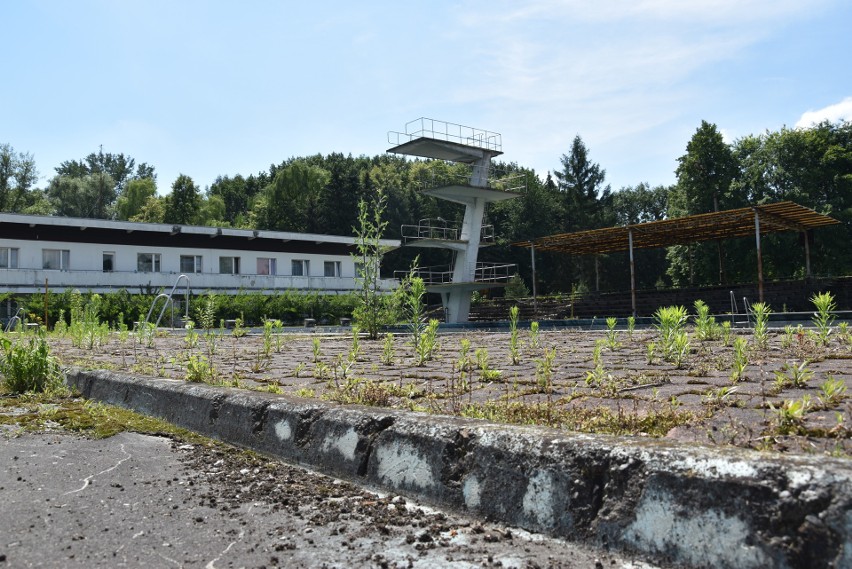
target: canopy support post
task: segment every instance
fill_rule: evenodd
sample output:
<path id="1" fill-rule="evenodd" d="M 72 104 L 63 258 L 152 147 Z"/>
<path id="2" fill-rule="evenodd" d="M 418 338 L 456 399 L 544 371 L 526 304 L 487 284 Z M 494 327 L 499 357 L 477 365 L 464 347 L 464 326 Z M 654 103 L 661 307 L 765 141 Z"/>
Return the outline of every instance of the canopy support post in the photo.
<path id="1" fill-rule="evenodd" d="M 806 275 L 807 279 L 811 277 L 811 266 L 810 257 L 809 240 L 808 229 L 802 232 L 804 240 L 805 263 Z"/>
<path id="2" fill-rule="evenodd" d="M 533 299 L 534 313 L 537 318 L 537 295 L 536 274 L 535 251 L 535 246 L 533 242 L 530 242 L 531 257 L 532 279 L 532 289 Z"/>
<path id="3" fill-rule="evenodd" d="M 629 259 L 630 271 L 631 297 L 632 314 L 635 318 L 637 314 L 636 303 L 635 269 L 633 249 L 633 233 L 632 228 L 628 230 Z"/>
<path id="4" fill-rule="evenodd" d="M 764 286 L 762 264 L 762 255 L 760 233 L 760 227 L 759 212 L 756 208 L 754 211 L 755 229 L 756 240 L 757 262 L 758 284 L 758 292 L 759 302 L 764 302 Z"/>

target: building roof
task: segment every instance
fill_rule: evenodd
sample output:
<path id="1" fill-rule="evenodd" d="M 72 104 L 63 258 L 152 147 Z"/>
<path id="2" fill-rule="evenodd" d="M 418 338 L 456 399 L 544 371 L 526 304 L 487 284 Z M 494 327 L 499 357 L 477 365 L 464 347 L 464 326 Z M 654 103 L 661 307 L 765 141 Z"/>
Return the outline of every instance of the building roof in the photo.
<path id="1" fill-rule="evenodd" d="M 0 238 L 96 243 L 225 249 L 333 254 L 347 254 L 355 248 L 355 237 L 347 236 L 181 225 L 162 224 L 65 217 L 0 213 Z M 400 247 L 400 240 L 384 239 L 381 244 L 389 248 Z"/>
<path id="2" fill-rule="evenodd" d="M 536 250 L 553 251 L 577 255 L 600 254 L 629 250 L 629 236 L 632 232 L 633 249 L 660 248 L 674 245 L 755 235 L 755 215 L 759 216 L 759 229 L 761 234 L 786 231 L 802 231 L 841 223 L 835 219 L 789 201 L 775 203 L 624 226 L 551 235 L 531 241 L 512 243 L 516 246 L 525 247 L 534 246 Z"/>

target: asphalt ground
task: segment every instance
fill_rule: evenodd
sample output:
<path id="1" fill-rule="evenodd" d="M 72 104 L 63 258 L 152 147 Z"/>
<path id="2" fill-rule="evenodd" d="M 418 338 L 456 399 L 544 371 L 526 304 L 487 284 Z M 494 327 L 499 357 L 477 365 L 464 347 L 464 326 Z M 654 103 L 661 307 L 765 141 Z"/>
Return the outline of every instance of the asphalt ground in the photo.
<path id="1" fill-rule="evenodd" d="M 646 569 L 657 567 L 622 555 L 604 552 L 512 528 L 426 508 L 401 497 L 378 494 L 344 482 L 219 444 L 192 444 L 161 437 L 126 432 L 98 441 L 65 432 L 19 433 L 7 428 L 0 441 L 0 567 L 328 567 L 541 567 Z"/>

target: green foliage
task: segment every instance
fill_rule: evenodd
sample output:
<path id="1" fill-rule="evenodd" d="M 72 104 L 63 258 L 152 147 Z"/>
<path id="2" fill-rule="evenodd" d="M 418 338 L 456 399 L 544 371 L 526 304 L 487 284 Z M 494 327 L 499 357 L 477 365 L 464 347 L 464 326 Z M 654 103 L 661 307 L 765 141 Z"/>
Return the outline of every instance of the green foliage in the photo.
<path id="1" fill-rule="evenodd" d="M 675 353 L 678 349 L 683 347 L 683 340 L 681 335 L 688 319 L 688 315 L 686 309 L 682 306 L 659 307 L 654 314 L 655 327 L 659 334 L 659 346 L 661 350 L 663 359 L 670 362 L 676 355 Z"/>
<path id="2" fill-rule="evenodd" d="M 18 213 L 23 212 L 30 200 L 28 200 L 30 190 L 38 180 L 38 174 L 32 154 L 16 152 L 12 146 L 4 143 L 0 145 L 0 211 Z"/>
<path id="3" fill-rule="evenodd" d="M 72 298 L 71 324 L 69 329 L 72 345 L 90 350 L 101 346 L 109 337 L 109 324 L 101 322 L 99 316 L 102 297 L 97 294 L 92 294 L 83 306 L 83 297 L 75 291 Z"/>
<path id="4" fill-rule="evenodd" d="M 555 369 L 554 364 L 557 351 L 555 347 L 545 347 L 543 357 L 539 358 L 535 360 L 536 366 L 536 370 L 535 374 L 537 383 L 540 389 L 549 394 L 553 391 L 553 374 Z"/>
<path id="5" fill-rule="evenodd" d="M 751 307 L 751 315 L 754 319 L 754 325 L 753 334 L 755 345 L 758 349 L 766 349 L 768 346 L 769 333 L 768 335 L 768 324 L 769 316 L 772 312 L 768 304 L 764 303 L 754 303 Z"/>
<path id="6" fill-rule="evenodd" d="M 810 395 L 804 395 L 801 399 L 795 400 L 787 400 L 782 403 L 780 407 L 776 408 L 770 403 L 770 408 L 775 412 L 778 430 L 780 434 L 786 435 L 799 433 L 803 427 L 805 415 L 809 412 L 812 406 Z"/>
<path id="7" fill-rule="evenodd" d="M 718 328 L 714 317 L 710 316 L 709 311 L 709 306 L 701 300 L 697 300 L 693 303 L 697 314 L 693 317 L 696 330 L 696 336 L 698 340 L 703 341 L 715 340 L 718 336 Z"/>
<path id="8" fill-rule="evenodd" d="M 439 323 L 438 319 L 430 319 L 420 335 L 419 339 L 415 345 L 415 361 L 416 365 L 421 366 L 426 362 L 432 360 L 438 347 L 437 334 Z"/>
<path id="9" fill-rule="evenodd" d="M 821 403 L 824 408 L 830 408 L 836 406 L 845 399 L 847 388 L 844 381 L 836 378 L 829 374 L 824 383 L 820 385 L 820 393 L 818 397 Z"/>
<path id="10" fill-rule="evenodd" d="M 39 393 L 60 388 L 62 384 L 61 371 L 56 358 L 51 355 L 50 349 L 43 332 L 39 331 L 35 336 L 14 341 L 4 336 L 0 337 L 0 347 L 2 347 L 2 357 L 0 357 L 0 372 L 3 376 L 4 385 L 12 393 L 34 392 Z"/>
<path id="11" fill-rule="evenodd" d="M 519 332 L 517 327 L 519 314 L 519 308 L 516 306 L 511 306 L 509 313 L 510 337 L 510 360 L 513 365 L 518 365 L 520 361 L 520 351 Z"/>
<path id="12" fill-rule="evenodd" d="M 392 316 L 389 307 L 389 299 L 380 291 L 381 261 L 388 248 L 380 244 L 388 222 L 383 219 L 386 203 L 384 196 L 380 196 L 379 200 L 370 207 L 364 199 L 359 202 L 358 224 L 355 229 L 357 254 L 354 256 L 358 273 L 355 280 L 358 288 L 356 295 L 358 301 L 353 312 L 354 321 L 367 333 L 369 339 L 377 340 L 380 327 L 391 322 Z"/>
<path id="13" fill-rule="evenodd" d="M 530 348 L 535 349 L 539 349 L 540 345 L 539 322 L 535 321 L 530 323 L 529 338 L 529 342 Z"/>
<path id="14" fill-rule="evenodd" d="M 805 360 L 798 364 L 791 362 L 785 362 L 781 369 L 774 372 L 776 379 L 776 385 L 783 387 L 788 386 L 793 386 L 799 388 L 805 388 L 813 376 L 813 372 L 807 366 L 809 362 Z"/>
<path id="15" fill-rule="evenodd" d="M 164 222 L 170 224 L 191 225 L 199 222 L 199 213 L 202 203 L 202 197 L 198 187 L 189 176 L 180 174 L 172 186 L 172 192 L 166 197 Z"/>
<path id="16" fill-rule="evenodd" d="M 735 383 L 745 379 L 744 373 L 747 366 L 749 358 L 747 340 L 742 337 L 738 337 L 733 341 L 734 353 L 730 377 L 731 381 Z"/>
<path id="17" fill-rule="evenodd" d="M 809 301 L 816 307 L 816 311 L 812 317 L 812 321 L 817 330 L 817 335 L 821 344 L 825 346 L 829 344 L 829 337 L 832 332 L 832 325 L 835 319 L 834 311 L 836 310 L 837 306 L 833 296 L 830 292 L 822 292 L 824 293 L 814 294 Z"/>
<path id="18" fill-rule="evenodd" d="M 389 366 L 393 365 L 394 361 L 394 335 L 391 333 L 386 333 L 383 343 L 383 348 L 382 353 L 381 360 L 384 365 Z"/>
<path id="19" fill-rule="evenodd" d="M 186 366 L 185 380 L 191 382 L 212 382 L 215 377 L 215 372 L 213 367 L 207 358 L 202 355 L 190 354 L 187 359 Z"/>
<path id="20" fill-rule="evenodd" d="M 607 327 L 606 336 L 606 343 L 610 350 L 616 350 L 620 345 L 618 338 L 618 333 L 616 329 L 617 323 L 617 318 L 613 317 L 608 317 L 606 320 Z"/>
<path id="21" fill-rule="evenodd" d="M 504 290 L 504 297 L 510 299 L 521 299 L 530 297 L 530 292 L 523 279 L 520 275 L 516 273 L 509 280 Z"/>

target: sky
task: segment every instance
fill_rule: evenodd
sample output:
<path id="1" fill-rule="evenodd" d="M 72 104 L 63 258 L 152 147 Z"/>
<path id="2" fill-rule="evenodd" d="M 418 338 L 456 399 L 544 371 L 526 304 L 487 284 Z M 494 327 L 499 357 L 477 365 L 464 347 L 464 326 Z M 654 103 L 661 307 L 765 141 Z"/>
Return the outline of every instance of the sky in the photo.
<path id="1" fill-rule="evenodd" d="M 123 154 L 155 166 L 159 194 L 167 194 L 179 174 L 189 175 L 203 191 L 219 176 L 251 175 L 292 157 L 333 153 L 374 156 L 388 150 L 388 131 L 404 131 L 407 122 L 424 117 L 501 133 L 503 160 L 533 169 L 542 177 L 561 166 L 560 160 L 578 134 L 614 190 L 641 183 L 672 184 L 678 158 L 703 120 L 716 124 L 727 140 L 828 120 L 852 119 L 852 32 L 852 3 L 847 0 L 518 0 L 328 1 L 20 0 L 3 2 L 0 44 L 5 55 L 0 78 L 0 142 L 33 156 L 44 188 L 60 163 L 100 151 Z"/>

